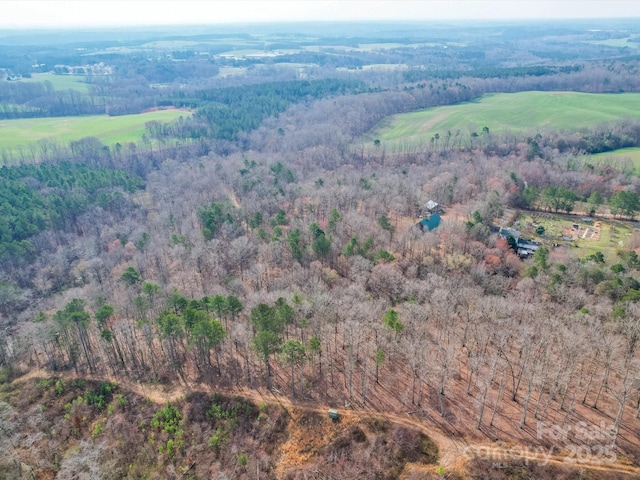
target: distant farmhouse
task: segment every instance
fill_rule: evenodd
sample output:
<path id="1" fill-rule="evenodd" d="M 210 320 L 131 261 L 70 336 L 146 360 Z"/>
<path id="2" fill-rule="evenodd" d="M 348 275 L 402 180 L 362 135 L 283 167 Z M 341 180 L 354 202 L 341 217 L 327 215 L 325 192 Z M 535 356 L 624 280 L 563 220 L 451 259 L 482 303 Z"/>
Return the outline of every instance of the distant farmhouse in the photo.
<path id="1" fill-rule="evenodd" d="M 104 64 L 104 62 L 88 65 L 76 66 L 59 64 L 54 66 L 54 73 L 57 75 L 81 75 L 85 76 L 102 75 L 113 75 L 113 67 Z"/>
<path id="2" fill-rule="evenodd" d="M 428 231 L 432 231 L 440 225 L 441 221 L 441 215 L 444 211 L 441 205 L 436 202 L 430 199 L 424 206 L 420 215 L 424 217 L 416 226 L 423 232 Z"/>

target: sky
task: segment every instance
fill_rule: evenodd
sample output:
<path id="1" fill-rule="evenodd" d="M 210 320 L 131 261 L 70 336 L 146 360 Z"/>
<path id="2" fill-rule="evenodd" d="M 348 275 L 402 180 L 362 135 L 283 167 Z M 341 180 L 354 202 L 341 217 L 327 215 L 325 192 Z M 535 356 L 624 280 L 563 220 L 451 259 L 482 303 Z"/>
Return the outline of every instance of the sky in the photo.
<path id="1" fill-rule="evenodd" d="M 172 25 L 309 21 L 423 20 L 484 20 L 574 18 L 621 18 L 640 17 L 640 0 L 634 0 L 456 0 L 234 0 L 127 0 L 0 0 L 0 28 L 30 28 L 37 27 L 54 28 L 147 25 Z"/>

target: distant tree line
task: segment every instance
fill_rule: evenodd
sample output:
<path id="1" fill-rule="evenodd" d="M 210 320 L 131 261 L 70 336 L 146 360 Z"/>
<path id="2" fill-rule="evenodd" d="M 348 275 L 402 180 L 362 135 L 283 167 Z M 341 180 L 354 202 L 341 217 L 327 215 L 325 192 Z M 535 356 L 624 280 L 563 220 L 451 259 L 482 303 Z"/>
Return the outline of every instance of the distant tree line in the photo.
<path id="1" fill-rule="evenodd" d="M 192 138 L 204 136 L 217 139 L 235 140 L 240 132 L 247 132 L 256 129 L 266 117 L 276 116 L 286 110 L 291 104 L 305 100 L 356 93 L 365 89 L 363 82 L 329 79 L 324 80 L 280 82 L 196 91 L 194 99 L 182 99 L 173 101 L 178 106 L 198 107 L 195 115 L 179 123 L 173 133 Z"/>
<path id="2" fill-rule="evenodd" d="M 514 77 L 524 77 L 529 76 L 538 77 L 563 73 L 579 72 L 583 67 L 579 65 L 569 66 L 549 66 L 537 65 L 539 66 L 521 67 L 512 67 L 502 68 L 498 67 L 488 68 L 480 68 L 465 70 L 425 70 L 413 69 L 403 72 L 403 77 L 405 81 L 413 83 L 426 80 L 439 79 L 455 79 L 464 77 L 488 79 L 491 78 L 498 78 L 502 79 Z"/>
<path id="3" fill-rule="evenodd" d="M 30 118 L 56 116 L 82 115 L 104 113 L 105 109 L 104 105 L 98 103 L 94 97 L 71 89 L 56 91 L 50 82 L 16 82 L 0 81 L 0 119 Z"/>

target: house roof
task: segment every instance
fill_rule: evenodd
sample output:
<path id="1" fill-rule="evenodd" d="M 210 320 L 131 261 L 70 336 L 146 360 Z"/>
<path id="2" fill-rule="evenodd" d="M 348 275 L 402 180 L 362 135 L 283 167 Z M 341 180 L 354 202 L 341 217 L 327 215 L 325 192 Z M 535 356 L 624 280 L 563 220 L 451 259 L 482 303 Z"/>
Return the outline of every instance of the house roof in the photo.
<path id="1" fill-rule="evenodd" d="M 441 218 L 439 214 L 435 213 L 426 218 L 425 218 L 418 223 L 422 227 L 423 231 L 425 228 L 429 231 L 433 230 L 439 226 L 441 222 Z"/>
<path id="2" fill-rule="evenodd" d="M 507 238 L 510 235 L 518 242 L 520 238 L 520 234 L 517 230 L 513 229 L 506 228 L 502 228 L 500 232 L 500 234 L 503 238 Z"/>

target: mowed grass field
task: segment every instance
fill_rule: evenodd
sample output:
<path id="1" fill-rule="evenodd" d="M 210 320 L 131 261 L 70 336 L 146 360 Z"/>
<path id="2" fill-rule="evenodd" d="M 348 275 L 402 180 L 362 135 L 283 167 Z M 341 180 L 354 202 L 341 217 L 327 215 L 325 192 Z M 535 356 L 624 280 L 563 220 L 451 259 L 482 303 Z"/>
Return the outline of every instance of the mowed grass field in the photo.
<path id="1" fill-rule="evenodd" d="M 51 73 L 35 73 L 29 78 L 23 78 L 20 82 L 32 83 L 49 81 L 55 90 L 65 90 L 70 89 L 85 93 L 90 92 L 90 84 L 85 81 L 87 77 L 75 75 L 58 75 Z"/>
<path id="2" fill-rule="evenodd" d="M 449 130 L 453 138 L 459 130 L 462 144 L 469 144 L 471 134 L 475 132 L 481 135 L 484 127 L 488 127 L 490 132 L 515 131 L 513 132 L 535 131 L 547 128 L 573 130 L 603 122 L 616 120 L 627 117 L 640 117 L 640 94 L 631 93 L 621 94 L 590 94 L 570 92 L 545 92 L 531 91 L 509 94 L 496 94 L 486 95 L 474 101 L 391 116 L 383 121 L 368 134 L 366 139 L 371 141 L 375 139 L 392 144 L 427 144 L 437 132 L 442 140 Z"/>
<path id="3" fill-rule="evenodd" d="M 635 172 L 636 175 L 640 175 L 640 148 L 625 148 L 593 155 L 587 160 L 594 165 L 599 166 L 606 165 L 610 165 L 616 168 Z"/>
<path id="4" fill-rule="evenodd" d="M 39 141 L 47 139 L 63 144 L 89 136 L 98 137 L 105 145 L 111 145 L 116 143 L 135 142 L 139 141 L 145 132 L 145 123 L 153 120 L 168 122 L 176 119 L 181 116 L 185 117 L 190 115 L 188 111 L 178 110 L 161 110 L 145 113 L 111 117 L 106 115 L 94 116 L 85 116 L 6 120 L 0 121 L 0 149 L 13 152 L 20 146 L 26 147 Z"/>

